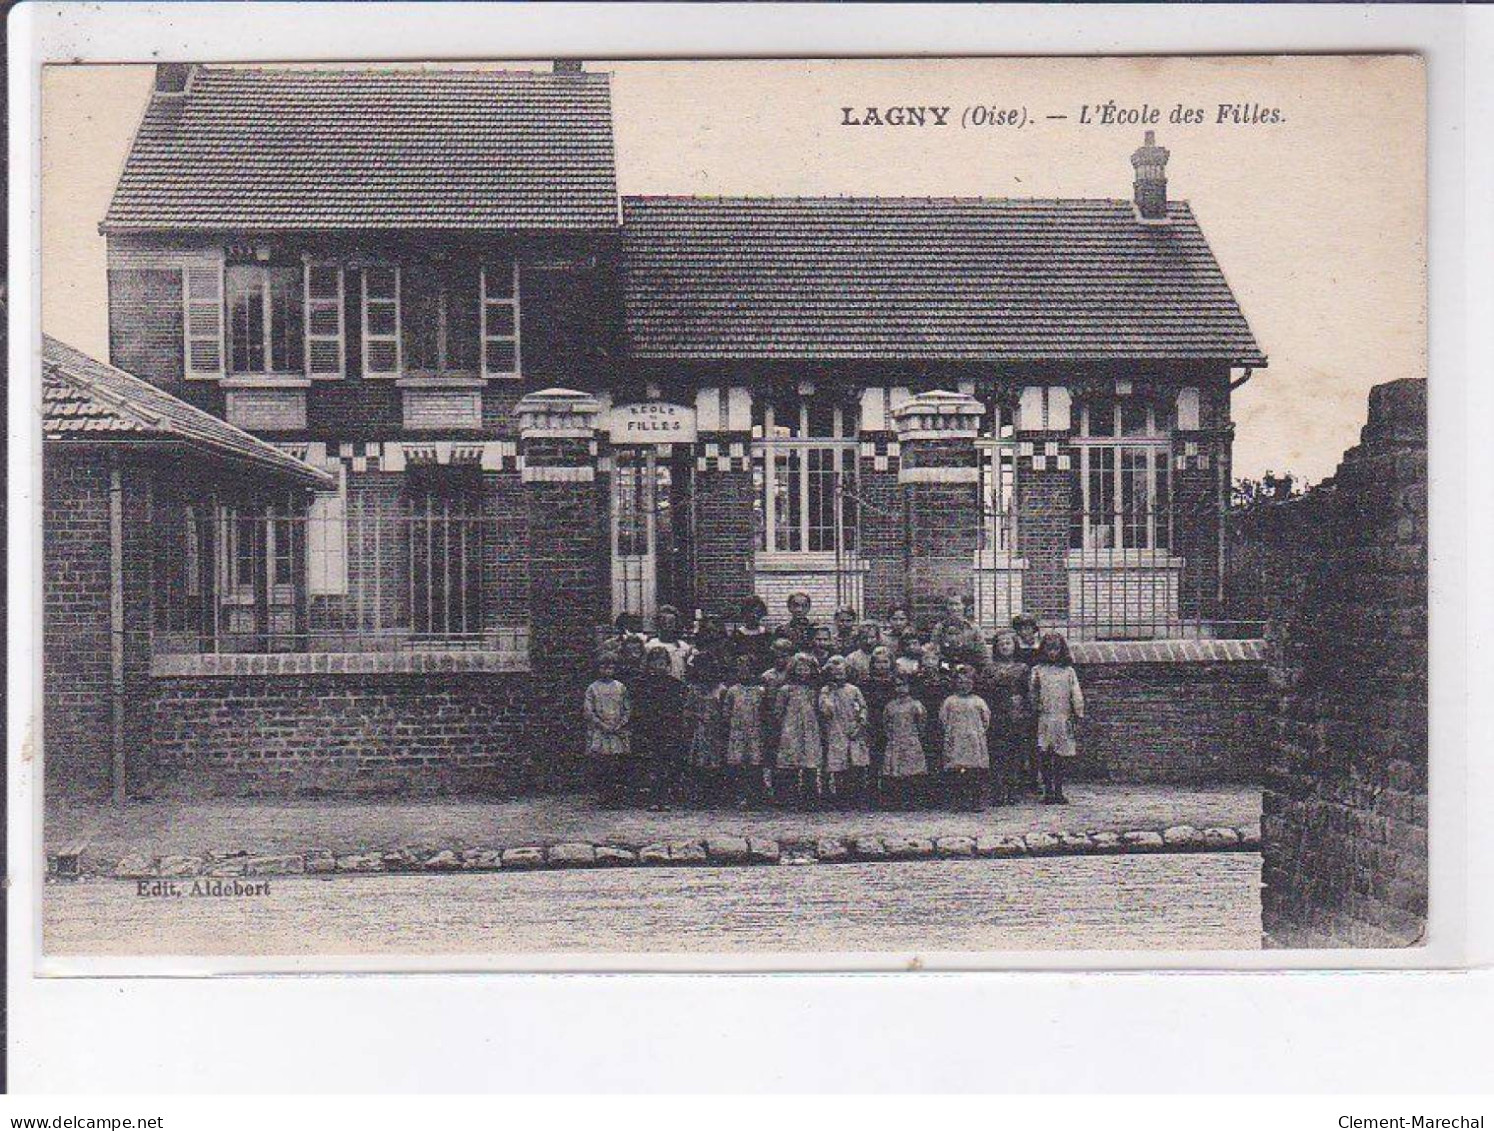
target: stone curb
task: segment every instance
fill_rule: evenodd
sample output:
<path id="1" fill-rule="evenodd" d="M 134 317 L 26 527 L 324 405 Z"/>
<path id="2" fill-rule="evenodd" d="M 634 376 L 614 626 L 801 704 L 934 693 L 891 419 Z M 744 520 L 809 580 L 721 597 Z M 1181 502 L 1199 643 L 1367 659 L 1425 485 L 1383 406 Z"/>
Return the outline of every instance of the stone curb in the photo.
<path id="1" fill-rule="evenodd" d="M 203 877 L 348 876 L 375 874 L 443 874 L 643 866 L 756 866 L 816 863 L 828 864 L 951 859 L 1003 859 L 1121 854 L 1259 852 L 1262 838 L 1257 825 L 1196 827 L 1179 824 L 1162 829 L 1040 832 L 1018 835 L 947 836 L 931 838 L 884 837 L 868 835 L 791 838 L 783 841 L 734 835 L 628 844 L 575 841 L 454 849 L 428 845 L 337 853 L 321 847 L 302 853 L 251 854 L 244 852 L 150 856 L 134 851 L 111 865 L 88 854 L 86 845 L 47 855 L 47 881 L 68 882 L 82 877 L 139 880 Z"/>

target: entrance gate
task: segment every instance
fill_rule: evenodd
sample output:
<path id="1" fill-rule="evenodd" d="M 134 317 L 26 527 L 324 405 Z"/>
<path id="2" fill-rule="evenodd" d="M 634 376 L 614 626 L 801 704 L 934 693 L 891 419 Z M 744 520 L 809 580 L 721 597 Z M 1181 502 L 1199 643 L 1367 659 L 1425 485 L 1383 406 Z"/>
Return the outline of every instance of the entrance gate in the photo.
<path id="1" fill-rule="evenodd" d="M 690 449 L 675 447 L 673 454 L 663 454 L 656 446 L 621 446 L 614 449 L 611 516 L 612 560 L 612 611 L 614 618 L 621 613 L 631 613 L 650 626 L 660 604 L 673 604 L 685 611 L 690 605 L 689 575 Z"/>

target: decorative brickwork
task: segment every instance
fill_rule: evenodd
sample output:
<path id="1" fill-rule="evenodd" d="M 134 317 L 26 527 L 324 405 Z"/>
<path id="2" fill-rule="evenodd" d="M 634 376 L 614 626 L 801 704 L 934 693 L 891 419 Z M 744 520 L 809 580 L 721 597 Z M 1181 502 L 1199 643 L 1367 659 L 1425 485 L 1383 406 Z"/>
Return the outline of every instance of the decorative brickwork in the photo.
<path id="1" fill-rule="evenodd" d="M 1018 432 L 1019 451 L 1030 453 L 1019 458 L 1017 478 L 1017 538 L 1020 557 L 1028 563 L 1023 580 L 1023 603 L 1027 611 L 1049 621 L 1063 622 L 1069 615 L 1069 589 L 1067 560 L 1071 535 L 1070 526 L 1073 507 L 1068 433 Z M 1051 444 L 1055 454 L 1047 455 Z"/>
<path id="2" fill-rule="evenodd" d="M 1379 386 L 1371 392 L 1369 418 L 1359 445 L 1347 452 L 1334 479 L 1294 502 L 1264 507 L 1254 519 L 1267 547 L 1289 557 L 1302 584 L 1264 598 L 1273 619 L 1270 636 L 1273 678 L 1279 695 L 1274 749 L 1268 773 L 1263 822 L 1263 927 L 1267 946 L 1406 946 L 1422 941 L 1427 911 L 1428 750 L 1427 727 L 1427 510 L 1425 384 L 1406 380 Z M 1280 576 L 1267 562 L 1263 577 Z"/>

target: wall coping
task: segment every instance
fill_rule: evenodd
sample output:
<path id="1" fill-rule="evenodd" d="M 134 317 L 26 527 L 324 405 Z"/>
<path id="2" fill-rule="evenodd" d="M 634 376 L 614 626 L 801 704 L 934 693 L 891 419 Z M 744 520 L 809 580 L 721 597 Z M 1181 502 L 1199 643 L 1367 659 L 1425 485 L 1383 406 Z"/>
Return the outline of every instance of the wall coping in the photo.
<path id="1" fill-rule="evenodd" d="M 527 673 L 531 668 L 526 650 L 445 650 L 386 652 L 238 653 L 156 655 L 151 660 L 150 673 L 153 678 L 218 678 L 251 676 L 294 677 L 313 675 L 386 675 Z"/>
<path id="2" fill-rule="evenodd" d="M 1263 663 L 1266 658 L 1265 640 L 1260 639 L 1240 640 L 1159 640 L 1137 641 L 1074 641 L 1069 645 L 1075 665 L 1090 665 L 1152 663 Z"/>

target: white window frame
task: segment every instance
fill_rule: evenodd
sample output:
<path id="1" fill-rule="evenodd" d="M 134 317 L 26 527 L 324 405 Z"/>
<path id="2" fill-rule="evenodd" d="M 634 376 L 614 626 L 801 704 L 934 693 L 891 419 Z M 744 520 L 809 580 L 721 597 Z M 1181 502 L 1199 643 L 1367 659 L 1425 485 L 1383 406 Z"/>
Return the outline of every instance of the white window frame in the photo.
<path id="1" fill-rule="evenodd" d="M 1016 464 L 1017 444 L 1014 421 L 1007 422 L 1004 429 L 1001 405 L 988 402 L 985 420 L 990 421 L 990 429 L 977 439 L 977 451 L 980 462 L 980 477 L 982 518 L 980 555 L 982 559 L 1015 557 L 1017 552 L 1017 497 Z"/>
<path id="2" fill-rule="evenodd" d="M 1158 428 L 1156 405 L 1146 404 L 1146 428 L 1141 435 L 1125 436 L 1121 434 L 1122 397 L 1109 402 L 1113 414 L 1113 435 L 1091 435 L 1093 405 L 1086 403 L 1079 406 L 1079 430 L 1073 439 L 1080 496 L 1075 501 L 1081 522 L 1082 548 L 1071 548 L 1071 553 L 1108 554 L 1127 557 L 1170 556 L 1177 531 L 1168 526 L 1166 547 L 1159 547 L 1157 538 L 1159 511 L 1157 486 L 1159 471 L 1166 482 L 1167 505 L 1171 507 L 1173 486 L 1171 474 L 1171 431 Z M 1126 451 L 1140 451 L 1146 454 L 1145 481 L 1149 502 L 1143 546 L 1124 546 L 1126 519 L 1123 505 Z M 1091 514 L 1091 466 L 1103 450 L 1114 451 L 1113 466 L 1107 474 L 1113 477 L 1112 489 L 1117 503 L 1109 519 L 1111 545 L 1101 545 L 1095 536 L 1096 526 L 1087 520 Z"/>
<path id="3" fill-rule="evenodd" d="M 847 408 L 838 404 L 834 406 L 831 437 L 809 436 L 809 399 L 802 396 L 799 400 L 799 438 L 777 438 L 772 435 L 776 426 L 776 408 L 770 400 L 764 400 L 762 424 L 755 427 L 754 447 L 761 453 L 762 481 L 756 488 L 761 499 L 764 524 L 763 548 L 756 552 L 768 558 L 810 559 L 853 556 L 858 553 L 860 530 L 856 530 L 856 546 L 846 546 L 845 497 L 838 489 L 835 509 L 834 544 L 828 549 L 810 550 L 810 455 L 812 451 L 830 452 L 837 484 L 841 483 L 848 472 L 854 480 L 859 470 L 859 442 L 854 430 L 847 436 Z M 791 452 L 797 452 L 799 459 L 798 471 L 783 473 L 792 480 L 789 488 L 798 495 L 798 521 L 799 549 L 778 548 L 779 519 L 776 487 L 779 474 L 779 456 L 785 457 Z"/>
<path id="4" fill-rule="evenodd" d="M 370 262 L 363 265 L 360 274 L 360 300 L 362 375 L 367 378 L 386 379 L 399 378 L 403 373 L 402 326 L 402 286 L 400 266 L 385 262 Z M 394 328 L 391 334 L 371 334 L 369 330 L 369 301 L 380 303 L 392 302 L 394 307 Z M 368 275 L 371 270 L 388 270 L 393 272 L 394 284 L 394 298 L 376 298 L 370 301 L 368 289 Z M 372 370 L 369 363 L 369 346 L 371 341 L 392 342 L 394 347 L 395 366 L 389 370 Z"/>
<path id="5" fill-rule="evenodd" d="M 481 267 L 480 300 L 480 369 L 483 378 L 519 379 L 522 371 L 521 344 L 520 275 L 519 262 L 516 256 L 510 264 L 512 282 L 510 296 L 489 297 L 488 280 L 491 265 L 485 264 Z M 513 343 L 514 365 L 511 371 L 490 369 L 488 363 L 488 343 Z M 513 331 L 512 335 L 490 333 L 488 327 L 489 306 L 508 307 L 512 312 Z"/>
<path id="6" fill-rule="evenodd" d="M 346 373 L 345 311 L 346 291 L 344 269 L 339 263 L 322 260 L 306 259 L 303 266 L 303 316 L 304 372 L 307 378 L 315 380 L 341 379 Z M 315 311 L 333 304 L 334 299 L 313 297 L 311 286 L 311 277 L 313 270 L 331 269 L 336 272 L 337 284 L 336 310 L 337 328 L 335 334 L 315 333 L 313 319 Z M 329 342 L 335 343 L 337 360 L 335 371 L 323 371 L 313 368 L 313 344 Z"/>
<path id="7" fill-rule="evenodd" d="M 224 313 L 226 305 L 226 288 L 223 260 L 184 263 L 181 267 L 183 329 L 184 373 L 188 379 L 223 379 L 227 364 L 224 328 Z M 193 333 L 193 307 L 212 309 L 214 330 Z M 198 294 L 199 287 L 194 284 L 194 274 L 214 279 L 215 293 L 205 297 Z M 214 352 L 216 365 L 197 364 L 196 346 L 210 347 Z"/>

